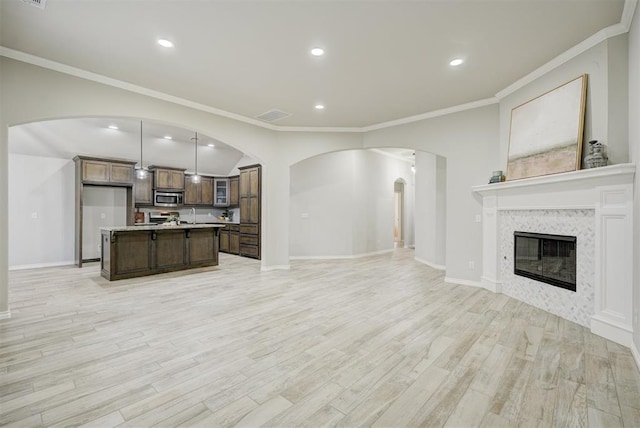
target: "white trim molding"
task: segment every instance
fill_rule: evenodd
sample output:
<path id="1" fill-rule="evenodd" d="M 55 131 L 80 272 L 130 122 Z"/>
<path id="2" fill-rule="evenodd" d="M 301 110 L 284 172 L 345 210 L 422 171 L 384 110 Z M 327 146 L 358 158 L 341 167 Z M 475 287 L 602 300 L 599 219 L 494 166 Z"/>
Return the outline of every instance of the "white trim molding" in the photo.
<path id="1" fill-rule="evenodd" d="M 414 260 L 418 262 L 426 265 L 434 269 L 444 271 L 446 270 L 446 266 L 441 265 L 433 263 L 417 257 L 414 257 Z"/>
<path id="2" fill-rule="evenodd" d="M 71 260 L 72 261 L 63 261 L 59 262 L 45 263 L 25 265 L 19 265 L 9 266 L 9 271 L 25 270 L 29 269 L 33 269 L 53 267 L 72 265 L 75 265 L 75 262 Z"/>
<path id="3" fill-rule="evenodd" d="M 11 316 L 10 310 L 5 311 L 1 312 L 0 313 L 0 320 L 4 319 L 8 319 L 12 317 Z"/>
<path id="4" fill-rule="evenodd" d="M 454 278 L 445 276 L 444 281 L 448 283 L 456 284 L 460 285 L 469 286 L 477 288 L 484 288 L 482 283 L 478 281 L 462 279 Z"/>

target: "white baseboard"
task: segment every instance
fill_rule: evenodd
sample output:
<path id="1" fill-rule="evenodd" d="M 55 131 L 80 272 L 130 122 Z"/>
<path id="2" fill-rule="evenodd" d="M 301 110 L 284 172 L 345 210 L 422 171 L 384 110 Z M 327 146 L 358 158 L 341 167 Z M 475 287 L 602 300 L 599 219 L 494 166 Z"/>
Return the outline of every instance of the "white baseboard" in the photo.
<path id="1" fill-rule="evenodd" d="M 442 270 L 442 271 L 446 270 L 446 266 L 440 265 L 433 263 L 430 262 L 423 259 L 417 258 L 419 257 L 414 257 L 414 260 L 418 262 L 426 265 L 430 267 L 438 270 Z"/>
<path id="2" fill-rule="evenodd" d="M 0 319 L 7 319 L 11 317 L 10 309 L 6 311 L 0 312 Z"/>
<path id="3" fill-rule="evenodd" d="M 625 326 L 619 325 L 598 315 L 593 315 L 591 318 L 591 332 L 621 345 L 631 348 L 633 344 L 633 332 Z"/>
<path id="4" fill-rule="evenodd" d="M 290 270 L 290 265 L 286 264 L 288 265 L 281 265 L 265 266 L 261 266 L 261 270 L 262 272 L 266 272 L 278 270 Z"/>
<path id="5" fill-rule="evenodd" d="M 482 283 L 478 281 L 468 280 L 464 279 L 460 279 L 448 277 L 445 276 L 444 281 L 450 283 L 469 286 L 474 287 L 484 288 Z"/>
<path id="6" fill-rule="evenodd" d="M 74 265 L 76 261 L 62 261 L 60 262 L 44 263 L 24 265 L 19 265 L 9 266 L 8 271 L 20 270 L 33 269 L 42 268 L 62 266 Z"/>
<path id="7" fill-rule="evenodd" d="M 502 282 L 500 281 L 496 281 L 492 279 L 483 276 L 482 275 L 481 280 L 482 287 L 486 289 L 495 293 L 502 293 Z"/>
<path id="8" fill-rule="evenodd" d="M 640 373 L 640 352 L 634 341 L 633 343 L 633 340 L 630 346 L 630 349 L 635 361 L 637 369 Z"/>
<path id="9" fill-rule="evenodd" d="M 356 254 L 352 255 L 338 255 L 316 256 L 290 256 L 290 260 L 326 260 L 349 259 L 353 259 L 371 256 L 389 253 L 394 251 L 396 249 L 389 249 L 385 250 L 381 250 L 373 252 Z"/>

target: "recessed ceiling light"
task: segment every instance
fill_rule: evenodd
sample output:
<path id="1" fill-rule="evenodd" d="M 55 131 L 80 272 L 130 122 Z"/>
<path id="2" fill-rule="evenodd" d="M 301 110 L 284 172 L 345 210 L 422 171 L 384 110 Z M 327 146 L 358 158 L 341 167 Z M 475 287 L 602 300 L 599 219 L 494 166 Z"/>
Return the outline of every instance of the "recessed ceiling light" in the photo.
<path id="1" fill-rule="evenodd" d="M 172 137 L 170 135 L 166 135 L 162 138 L 169 140 L 172 140 Z"/>
<path id="2" fill-rule="evenodd" d="M 317 104 L 316 106 L 315 104 L 315 109 L 319 110 L 323 110 L 325 107 L 325 106 L 321 104 Z"/>
<path id="3" fill-rule="evenodd" d="M 451 60 L 449 64 L 454 67 L 457 66 L 461 65 L 464 61 L 462 59 L 458 58 Z"/>
<path id="4" fill-rule="evenodd" d="M 158 44 L 164 47 L 169 48 L 173 47 L 174 46 L 173 42 L 170 41 L 165 39 L 159 39 L 158 42 Z"/>
<path id="5" fill-rule="evenodd" d="M 215 147 L 215 145 L 210 143 L 211 144 L 207 144 L 208 147 Z"/>
<path id="6" fill-rule="evenodd" d="M 324 49 L 317 47 L 312 49 L 311 50 L 311 54 L 315 56 L 322 56 L 324 53 Z"/>
<path id="7" fill-rule="evenodd" d="M 114 130 L 118 130 L 119 128 L 118 126 L 111 124 L 113 125 L 109 125 L 108 128 Z"/>

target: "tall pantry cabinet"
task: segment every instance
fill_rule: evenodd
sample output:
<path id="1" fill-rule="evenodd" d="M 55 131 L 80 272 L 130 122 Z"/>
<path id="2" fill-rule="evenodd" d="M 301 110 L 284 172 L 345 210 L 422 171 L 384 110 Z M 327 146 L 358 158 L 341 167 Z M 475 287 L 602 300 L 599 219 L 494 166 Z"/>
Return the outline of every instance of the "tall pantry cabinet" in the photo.
<path id="1" fill-rule="evenodd" d="M 260 259 L 261 257 L 261 235 L 260 231 L 261 225 L 261 165 L 253 165 L 240 168 L 239 183 L 240 224 L 240 255 Z"/>

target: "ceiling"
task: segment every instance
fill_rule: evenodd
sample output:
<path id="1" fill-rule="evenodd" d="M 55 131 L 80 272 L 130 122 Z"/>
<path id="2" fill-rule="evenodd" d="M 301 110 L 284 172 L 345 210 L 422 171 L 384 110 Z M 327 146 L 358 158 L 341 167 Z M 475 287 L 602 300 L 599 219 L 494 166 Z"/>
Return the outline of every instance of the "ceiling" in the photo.
<path id="1" fill-rule="evenodd" d="M 0 0 L 0 40 L 2 46 L 250 118 L 275 108 L 292 115 L 274 123 L 283 126 L 338 127 L 363 127 L 489 98 L 519 79 L 604 28 L 620 22 L 625 0 L 580 0 L 320 1 L 305 0 L 289 1 L 117 0 L 47 0 L 44 11 L 20 0 Z M 174 41 L 175 48 L 163 48 L 156 43 L 160 37 Z M 325 56 L 313 57 L 309 50 L 317 46 L 325 49 Z M 447 63 L 455 57 L 466 61 L 455 69 Z M 313 108 L 318 102 L 326 106 L 322 112 Z"/>
<path id="2" fill-rule="evenodd" d="M 80 118 L 37 122 L 11 127 L 9 131 L 9 153 L 69 159 L 77 155 L 82 155 L 140 161 L 141 149 L 140 120 L 117 118 Z M 183 168 L 190 172 L 195 170 L 196 147 L 194 138 L 196 133 L 184 129 L 145 121 L 142 125 L 142 153 L 144 166 L 155 165 Z M 244 166 L 255 162 L 236 149 L 205 135 L 198 134 L 198 173 L 225 176 L 230 174 L 240 161 Z M 113 125 L 118 126 L 117 130 L 108 128 Z M 170 141 L 164 136 L 172 136 Z"/>

